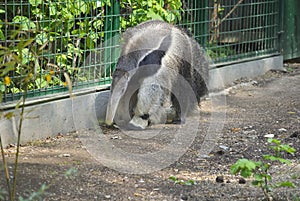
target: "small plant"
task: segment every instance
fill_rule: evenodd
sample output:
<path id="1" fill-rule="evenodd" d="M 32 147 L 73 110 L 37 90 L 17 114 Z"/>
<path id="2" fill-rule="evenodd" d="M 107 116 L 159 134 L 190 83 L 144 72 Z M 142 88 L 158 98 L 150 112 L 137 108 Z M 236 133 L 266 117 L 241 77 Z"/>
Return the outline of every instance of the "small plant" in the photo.
<path id="1" fill-rule="evenodd" d="M 215 60 L 218 59 L 223 59 L 236 54 L 235 50 L 233 49 L 229 46 L 223 46 L 219 45 L 215 42 L 210 42 L 212 43 L 208 43 L 207 48 L 207 53 L 210 57 L 211 58 Z"/>
<path id="2" fill-rule="evenodd" d="M 17 124 L 17 128 L 16 150 L 12 171 L 9 170 L 8 162 L 7 162 L 1 134 L 0 135 L 0 153 L 2 160 L 0 170 L 4 172 L 6 184 L 6 189 L 0 189 L 0 200 L 8 200 L 12 201 L 16 200 L 17 192 L 17 183 L 19 172 L 19 161 L 23 123 L 26 117 L 25 112 L 27 94 L 30 89 L 30 85 L 38 80 L 38 76 L 36 70 L 36 66 L 32 66 L 23 60 L 27 58 L 23 53 L 25 50 L 36 58 L 37 52 L 34 46 L 34 38 L 31 38 L 29 33 L 21 29 L 15 31 L 10 37 L 11 40 L 19 41 L 13 46 L 5 47 L 0 44 L 0 102 L 1 104 L 3 95 L 10 92 L 8 89 L 13 83 L 11 78 L 19 71 L 18 82 L 19 82 L 18 89 L 22 92 L 20 100 L 15 103 L 15 111 L 9 112 L 3 112 L 0 108 L 0 119 L 10 119 L 15 116 L 19 116 L 19 120 Z M 18 200 L 23 201 L 43 200 L 42 197 L 49 186 L 43 184 L 38 191 L 31 193 L 28 198 L 18 197 Z M 69 177 L 77 171 L 73 168 L 66 172 L 65 176 Z"/>
<path id="3" fill-rule="evenodd" d="M 237 175 L 235 174 L 240 174 L 243 178 L 248 178 L 253 177 L 252 185 L 261 188 L 267 200 L 272 200 L 270 194 L 273 188 L 282 187 L 296 187 L 291 181 L 285 181 L 272 184 L 272 177 L 269 171 L 270 168 L 274 162 L 278 162 L 289 165 L 291 164 L 290 160 L 282 158 L 283 153 L 293 154 L 296 150 L 290 146 L 285 144 L 281 144 L 280 140 L 269 138 L 267 143 L 272 144 L 268 147 L 275 152 L 272 154 L 263 155 L 264 161 L 256 161 L 245 159 L 239 159 L 235 164 L 231 166 L 231 173 Z"/>
<path id="4" fill-rule="evenodd" d="M 197 184 L 196 183 L 195 181 L 190 179 L 185 181 L 186 180 L 178 179 L 178 178 L 174 176 L 170 176 L 169 179 L 173 181 L 174 181 L 175 184 L 185 185 L 189 186 Z"/>
<path id="5" fill-rule="evenodd" d="M 46 194 L 46 190 L 49 188 L 46 184 L 42 184 L 42 185 L 38 191 L 31 193 L 29 197 L 28 198 L 24 198 L 21 196 L 17 199 L 20 201 L 30 201 L 43 200 L 43 194 L 44 196 Z"/>

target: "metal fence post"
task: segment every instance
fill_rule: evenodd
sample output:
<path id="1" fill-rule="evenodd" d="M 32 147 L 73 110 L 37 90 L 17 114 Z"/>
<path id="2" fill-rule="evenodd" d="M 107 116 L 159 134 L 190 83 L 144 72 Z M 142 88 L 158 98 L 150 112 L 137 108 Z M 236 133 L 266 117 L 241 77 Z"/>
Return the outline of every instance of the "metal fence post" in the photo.
<path id="1" fill-rule="evenodd" d="M 282 16 L 281 20 L 283 25 L 282 29 L 283 31 L 282 35 L 282 39 L 285 43 L 282 43 L 282 47 L 284 59 L 291 59 L 295 58 L 300 57 L 300 26 L 299 28 L 300 22 L 300 16 L 299 14 L 300 4 L 299 0 L 295 0 L 285 1 L 281 0 L 282 4 L 281 13 L 282 11 Z"/>
<path id="2" fill-rule="evenodd" d="M 104 44 L 108 45 L 108 47 L 105 47 L 104 54 L 104 62 L 106 67 L 105 68 L 106 70 L 105 77 L 110 77 L 112 73 L 112 72 L 115 68 L 116 63 L 112 60 L 117 57 L 117 45 L 119 37 L 120 25 L 120 4 L 119 0 L 115 1 L 111 0 L 111 6 L 106 6 L 106 12 L 104 30 Z"/>

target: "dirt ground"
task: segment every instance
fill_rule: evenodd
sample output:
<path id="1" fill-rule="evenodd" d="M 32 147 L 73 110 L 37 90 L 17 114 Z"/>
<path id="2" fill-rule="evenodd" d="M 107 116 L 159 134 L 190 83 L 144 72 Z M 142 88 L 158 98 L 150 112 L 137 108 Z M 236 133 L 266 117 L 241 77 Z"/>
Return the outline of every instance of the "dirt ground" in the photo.
<path id="1" fill-rule="evenodd" d="M 75 133 L 61 134 L 56 137 L 33 142 L 22 146 L 19 167 L 17 191 L 19 196 L 25 197 L 38 190 L 43 183 L 49 187 L 42 196 L 43 200 L 171 200 L 197 200 L 201 201 L 230 200 L 263 200 L 264 196 L 261 190 L 251 186 L 251 179 L 242 180 L 240 176 L 230 175 L 230 166 L 241 158 L 260 160 L 263 154 L 271 153 L 268 148 L 266 135 L 273 135 L 284 143 L 294 147 L 297 152 L 293 155 L 284 155 L 293 162 L 291 166 L 275 163 L 270 170 L 274 181 L 288 180 L 294 182 L 297 188 L 276 188 L 272 193 L 274 200 L 300 200 L 300 194 L 300 64 L 285 64 L 288 72 L 269 72 L 264 75 L 251 80 L 243 79 L 236 81 L 226 93 L 226 103 L 218 107 L 211 107 L 211 98 L 203 102 L 199 120 L 200 124 L 194 137 L 191 130 L 184 130 L 182 135 L 192 139 L 191 144 L 180 158 L 160 169 L 160 162 L 165 161 L 163 157 L 153 162 L 158 170 L 145 174 L 130 174 L 143 170 L 151 170 L 151 167 L 143 166 L 143 161 L 139 164 L 134 164 L 126 158 L 120 162 L 112 161 L 101 163 L 101 159 L 97 160 L 89 145 L 87 136 L 94 131 L 79 131 Z M 163 135 L 156 136 L 152 139 L 136 138 L 121 133 L 118 129 L 102 128 L 103 133 L 112 142 L 115 151 L 119 148 L 130 155 L 143 154 L 161 149 L 168 144 L 173 142 L 174 131 L 178 131 L 178 125 L 162 125 L 150 129 L 158 129 L 166 131 Z M 207 149 L 211 149 L 210 153 L 199 155 L 199 150 L 203 150 L 207 136 L 203 135 L 210 128 L 215 126 L 211 121 L 212 112 L 218 112 L 219 109 L 227 112 L 225 117 L 220 114 L 223 119 L 214 119 L 220 122 L 224 119 L 224 125 L 219 134 L 212 131 L 214 147 L 210 143 Z M 15 147 L 12 146 L 5 150 L 11 172 Z M 193 185 L 186 185 L 182 183 L 177 183 L 170 179 L 170 175 L 184 181 L 192 180 Z M 1 165 L 1 172 L 0 189 L 6 189 L 3 170 Z M 124 171 L 117 168 L 110 168 L 116 162 L 116 167 L 125 166 Z M 177 154 L 176 150 L 172 150 L 167 153 L 171 153 Z M 66 172 L 74 172 L 68 176 Z M 136 136 L 141 131 L 135 131 Z M 95 146 L 98 140 L 93 140 Z"/>

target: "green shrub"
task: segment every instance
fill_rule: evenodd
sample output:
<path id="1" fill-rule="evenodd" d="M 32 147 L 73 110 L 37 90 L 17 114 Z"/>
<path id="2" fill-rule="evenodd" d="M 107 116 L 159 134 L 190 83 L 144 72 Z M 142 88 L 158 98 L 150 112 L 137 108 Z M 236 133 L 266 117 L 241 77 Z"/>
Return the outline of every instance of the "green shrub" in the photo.
<path id="1" fill-rule="evenodd" d="M 121 12 L 121 16 L 109 16 L 112 5 L 110 0 L 99 1 L 59 0 L 29 0 L 29 3 L 23 4 L 20 11 L 16 11 L 17 5 L 8 4 L 5 9 L 0 7 L 0 19 L 6 19 L 6 22 L 0 20 L 0 70 L 4 71 L 0 76 L 0 93 L 16 93 L 23 92 L 21 86 L 21 81 L 22 77 L 25 73 L 20 66 L 10 63 L 11 56 L 16 56 L 20 57 L 23 65 L 33 66 L 34 70 L 34 78 L 28 86 L 28 90 L 45 89 L 56 86 L 66 87 L 66 72 L 70 77 L 72 82 L 76 81 L 81 82 L 93 81 L 110 75 L 110 69 L 103 71 L 102 67 L 105 68 L 111 68 L 110 62 L 115 58 L 106 58 L 111 54 L 105 55 L 105 41 L 110 39 L 104 35 L 115 36 L 109 32 L 118 34 L 121 30 L 149 19 L 160 19 L 174 23 L 180 20 L 181 16 L 182 4 L 180 0 L 172 0 L 164 1 L 160 0 L 140 1 L 123 0 L 120 2 Z M 120 18 L 120 24 L 117 30 L 112 30 L 105 27 L 105 23 L 113 22 L 107 19 L 116 18 Z M 29 38 L 33 39 L 32 44 L 19 51 L 17 50 L 18 42 Z M 91 55 L 98 55 L 92 66 L 86 60 L 87 56 Z M 8 76 L 11 80 L 10 85 L 5 85 L 4 76 Z M 4 55 L 8 48 L 11 55 Z M 9 69 L 4 66 L 4 64 L 9 65 Z M 117 47 L 117 41 L 116 44 L 109 44 Z"/>

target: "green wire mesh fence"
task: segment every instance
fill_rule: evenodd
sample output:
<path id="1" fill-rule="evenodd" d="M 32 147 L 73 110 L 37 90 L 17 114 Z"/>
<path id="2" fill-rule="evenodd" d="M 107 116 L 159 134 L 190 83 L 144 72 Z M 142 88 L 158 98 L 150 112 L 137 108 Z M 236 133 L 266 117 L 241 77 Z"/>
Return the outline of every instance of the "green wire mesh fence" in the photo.
<path id="1" fill-rule="evenodd" d="M 209 47 L 209 55 L 213 58 L 214 62 L 218 64 L 235 61 L 236 62 L 242 59 L 251 59 L 256 57 L 269 55 L 278 54 L 279 45 L 278 44 L 279 22 L 279 4 L 278 0 L 220 0 L 218 1 L 209 1 L 210 18 L 209 31 L 210 36 L 207 42 Z"/>
<path id="2" fill-rule="evenodd" d="M 147 1 L 129 0 L 112 1 L 108 0 L 5 0 L 0 3 L 0 88 L 1 98 L 3 102 L 18 100 L 23 92 L 22 81 L 25 76 L 29 76 L 31 81 L 28 87 L 30 97 L 49 95 L 67 91 L 71 87 L 75 90 L 110 85 L 111 78 L 119 53 L 120 34 L 127 28 L 150 19 L 157 19 L 164 20 L 182 27 L 193 35 L 196 39 L 206 50 L 216 65 L 222 65 L 247 59 L 255 59 L 259 57 L 278 54 L 279 0 L 216 0 L 212 1 L 206 0 L 201 1 L 195 0 L 151 0 Z"/>

